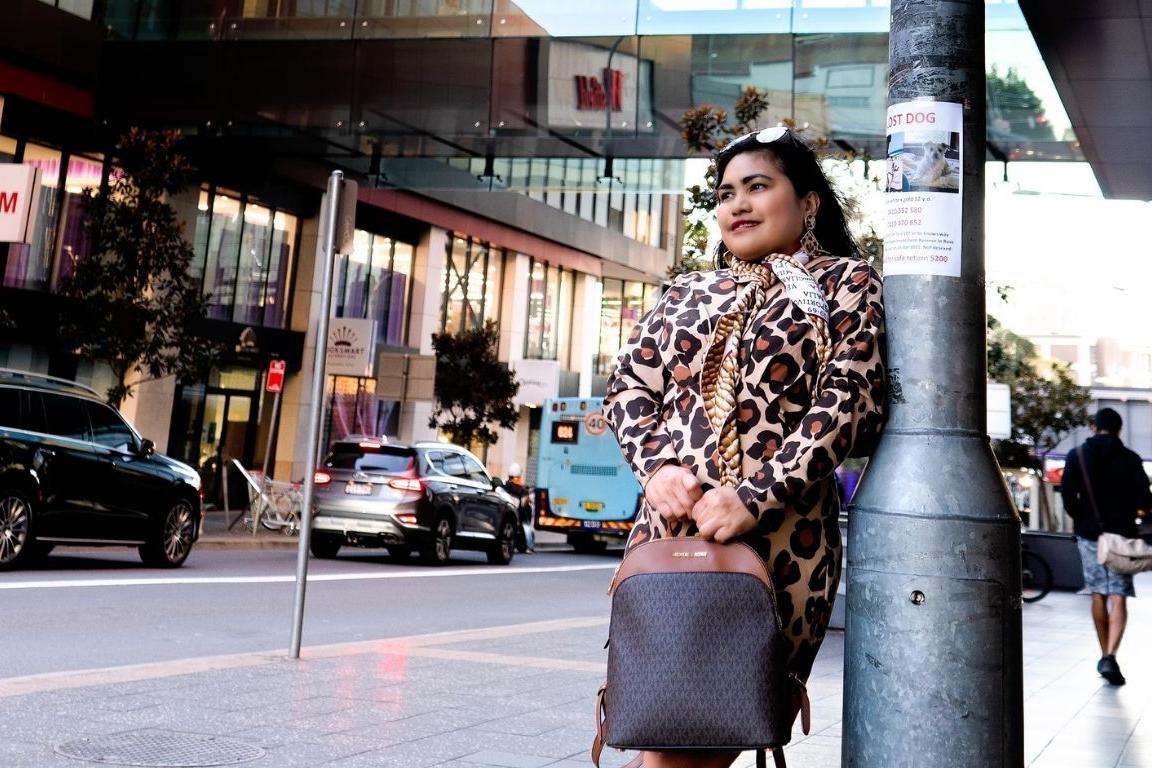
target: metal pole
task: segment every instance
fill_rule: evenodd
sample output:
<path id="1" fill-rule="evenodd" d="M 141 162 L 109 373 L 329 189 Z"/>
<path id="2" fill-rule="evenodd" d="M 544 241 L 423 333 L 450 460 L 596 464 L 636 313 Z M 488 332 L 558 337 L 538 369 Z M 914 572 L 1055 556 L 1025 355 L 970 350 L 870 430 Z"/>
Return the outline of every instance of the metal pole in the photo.
<path id="1" fill-rule="evenodd" d="M 300 652 L 311 526 L 311 518 L 314 493 L 314 474 L 318 456 L 318 439 L 323 411 L 321 401 L 324 388 L 326 355 L 331 298 L 332 277 L 336 244 L 336 231 L 342 193 L 343 175 L 342 171 L 333 171 L 328 182 L 323 223 L 324 242 L 323 255 L 323 274 L 319 299 L 321 305 L 315 338 L 315 347 L 312 377 L 308 436 L 305 442 L 306 449 L 300 520 L 295 598 L 289 656 L 298 660 Z"/>
<path id="2" fill-rule="evenodd" d="M 1023 765 L 1022 673 L 1019 521 L 986 436 L 986 385 L 983 220 L 985 141 L 984 0 L 893 0 L 891 6 L 889 116 L 890 145 L 889 222 L 885 261 L 885 299 L 888 328 L 890 381 L 888 426 L 860 484 L 849 513 L 847 586 L 843 766 L 853 768 L 909 765 L 978 768 Z M 900 124 L 933 107 L 956 118 L 961 160 L 952 197 L 917 176 L 901 178 L 898 152 L 907 140 L 915 156 L 927 158 L 934 134 Z M 956 244 L 954 271 L 907 262 L 909 236 L 929 253 L 942 232 Z M 957 215 L 954 223 L 900 212 L 910 181 L 925 209 L 937 215 L 950 200 Z M 903 228 L 902 239 L 893 238 L 894 224 Z"/>
<path id="3" fill-rule="evenodd" d="M 266 450 L 262 470 L 262 476 L 266 479 L 270 478 L 268 472 L 272 453 L 272 449 L 281 402 L 282 390 L 275 393 L 272 414 L 266 446 Z"/>

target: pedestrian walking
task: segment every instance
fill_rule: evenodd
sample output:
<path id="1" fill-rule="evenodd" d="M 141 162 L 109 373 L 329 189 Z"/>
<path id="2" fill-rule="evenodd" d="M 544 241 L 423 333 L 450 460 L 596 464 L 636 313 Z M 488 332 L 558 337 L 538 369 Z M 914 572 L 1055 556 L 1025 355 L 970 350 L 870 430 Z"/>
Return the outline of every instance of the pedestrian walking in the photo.
<path id="1" fill-rule="evenodd" d="M 881 428 L 886 379 L 882 353 L 883 314 L 880 277 L 858 254 L 838 198 L 823 173 L 812 149 L 788 128 L 763 129 L 734 140 L 717 154 L 717 220 L 721 234 L 714 270 L 682 274 L 635 327 L 608 382 L 605 414 L 646 494 L 627 549 L 650 539 L 694 535 L 719 542 L 744 541 L 755 549 L 771 570 L 781 622 L 790 643 L 789 672 L 806 681 L 828 625 L 842 565 L 838 493 L 834 470 L 854 449 L 874 440 Z M 641 757 L 643 768 L 729 767 L 738 753 L 724 750 L 683 754 L 647 751 Z"/>
<path id="2" fill-rule="evenodd" d="M 1152 492 L 1139 455 L 1122 444 L 1120 437 L 1122 418 L 1113 408 L 1101 408 L 1093 418 L 1093 435 L 1080 446 L 1069 451 L 1061 479 L 1061 493 L 1066 512 L 1073 519 L 1086 589 L 1092 594 L 1091 612 L 1101 652 L 1096 671 L 1113 685 L 1124 685 L 1126 681 L 1115 658 L 1127 624 L 1127 598 L 1136 596 L 1132 575 L 1117 573 L 1097 562 L 1097 539 L 1103 531 L 1131 538 L 1137 537 L 1136 520 L 1139 512 L 1152 509 Z"/>

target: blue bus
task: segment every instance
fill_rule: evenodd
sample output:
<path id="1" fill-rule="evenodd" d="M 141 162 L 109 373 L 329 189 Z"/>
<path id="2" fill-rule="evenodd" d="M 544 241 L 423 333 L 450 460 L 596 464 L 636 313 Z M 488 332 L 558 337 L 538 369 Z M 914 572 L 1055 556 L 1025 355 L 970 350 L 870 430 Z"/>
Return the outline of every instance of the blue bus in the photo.
<path id="1" fill-rule="evenodd" d="M 540 426 L 535 498 L 535 527 L 539 530 L 552 531 L 567 534 L 568 542 L 579 552 L 601 552 L 609 542 L 624 540 L 630 533 L 641 502 L 642 489 L 622 455 L 619 445 L 604 417 L 602 399 L 570 397 L 546 400 Z"/>

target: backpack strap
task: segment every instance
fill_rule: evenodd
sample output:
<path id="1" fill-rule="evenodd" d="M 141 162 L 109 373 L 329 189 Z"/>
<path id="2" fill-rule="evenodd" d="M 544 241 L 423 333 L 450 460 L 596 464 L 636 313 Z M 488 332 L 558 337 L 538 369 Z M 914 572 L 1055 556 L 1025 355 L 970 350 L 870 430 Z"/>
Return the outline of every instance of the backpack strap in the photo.
<path id="1" fill-rule="evenodd" d="M 1083 476 L 1086 494 L 1095 519 L 1099 528 L 1103 532 L 1103 524 L 1098 506 L 1096 502 L 1095 496 L 1090 476 L 1087 465 L 1087 443 L 1085 442 L 1080 447 L 1077 457 L 1079 466 Z"/>
<path id="2" fill-rule="evenodd" d="M 599 768 L 600 756 L 602 752 L 604 744 L 604 713 L 605 715 L 604 703 L 606 688 L 606 680 L 599 688 L 597 692 L 595 706 L 594 719 L 596 730 L 591 751 L 591 756 L 594 767 Z"/>

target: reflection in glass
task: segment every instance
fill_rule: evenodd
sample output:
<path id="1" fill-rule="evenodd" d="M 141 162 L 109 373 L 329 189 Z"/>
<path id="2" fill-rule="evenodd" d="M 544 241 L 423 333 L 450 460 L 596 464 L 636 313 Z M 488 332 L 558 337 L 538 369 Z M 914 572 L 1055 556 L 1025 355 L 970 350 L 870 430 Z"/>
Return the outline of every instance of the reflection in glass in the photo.
<path id="1" fill-rule="evenodd" d="M 197 219 L 193 235 L 194 255 L 191 272 L 203 278 L 203 292 L 207 299 L 207 316 L 214 319 L 229 320 L 247 325 L 282 327 L 286 324 L 287 281 L 297 226 L 297 217 L 270 208 L 222 194 L 202 190 L 197 208 Z"/>
<path id="2" fill-rule="evenodd" d="M 87 219 L 84 210 L 84 189 L 98 189 L 102 179 L 103 163 L 100 157 L 89 158 L 70 156 L 67 163 L 65 186 L 52 284 L 54 289 L 58 290 L 62 281 L 71 276 L 77 263 L 89 255 L 89 239 L 86 225 Z"/>
<path id="3" fill-rule="evenodd" d="M 48 287 L 49 270 L 59 211 L 59 199 L 57 192 L 60 185 L 61 163 L 61 152 L 29 143 L 24 150 L 23 163 L 41 169 L 41 185 L 38 201 L 37 221 L 31 243 L 13 243 L 8 246 L 9 253 L 4 275 L 4 286 L 42 290 Z"/>
<path id="4" fill-rule="evenodd" d="M 488 320 L 498 320 L 500 279 L 504 260 L 504 251 L 497 249 L 493 251 L 486 243 L 467 237 L 450 235 L 447 260 L 445 264 L 441 327 L 444 333 L 456 333 L 466 328 L 479 328 Z"/>

